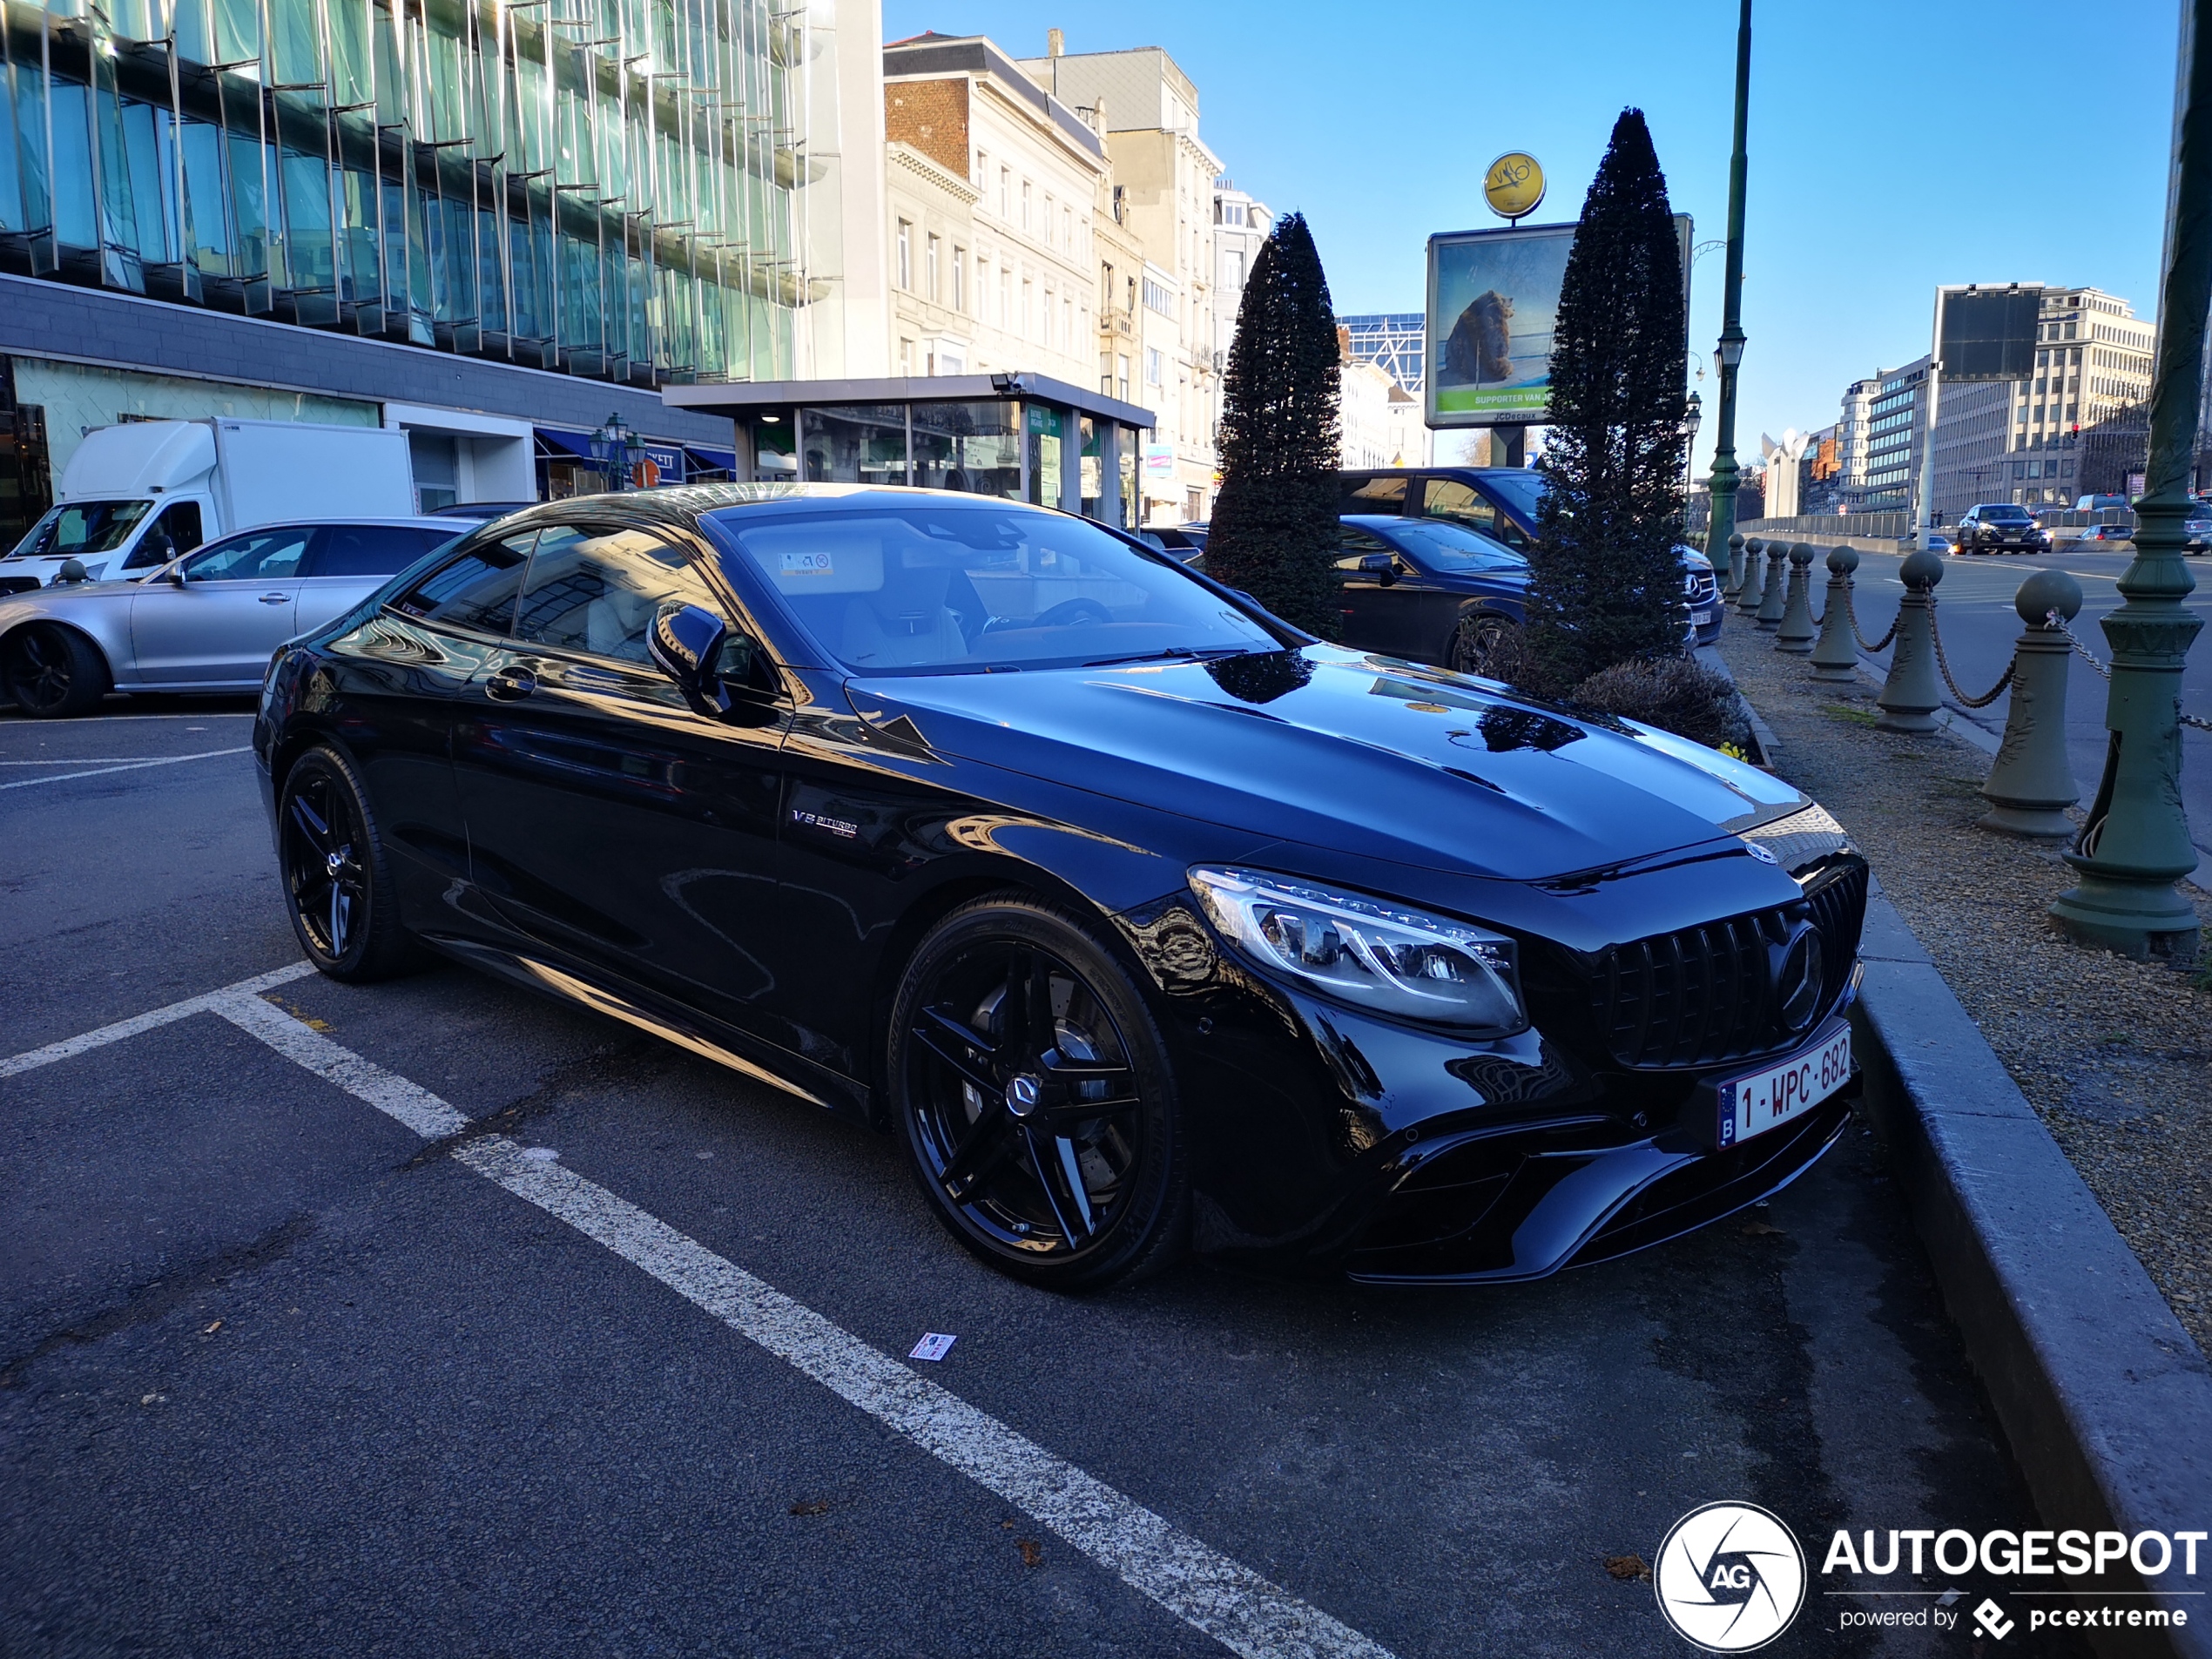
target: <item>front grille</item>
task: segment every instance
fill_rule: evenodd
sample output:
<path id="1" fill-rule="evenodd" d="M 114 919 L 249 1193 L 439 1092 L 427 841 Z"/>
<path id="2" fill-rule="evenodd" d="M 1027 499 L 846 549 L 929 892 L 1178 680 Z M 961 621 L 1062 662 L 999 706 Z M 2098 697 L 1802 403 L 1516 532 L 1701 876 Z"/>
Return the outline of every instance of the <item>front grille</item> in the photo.
<path id="1" fill-rule="evenodd" d="M 1822 933 L 1825 995 L 1831 1001 L 1844 986 L 1855 957 L 1866 900 L 1866 869 L 1855 862 L 1838 866 L 1797 903 L 1641 940 L 1613 948 L 1599 959 L 1591 982 L 1591 1006 L 1608 1052 L 1622 1065 L 1642 1069 L 1691 1068 L 1750 1055 L 1784 1045 L 1797 1035 L 1781 1029 L 1776 1022 L 1769 963 L 1770 945 L 1781 945 L 1797 920 L 1811 920 Z"/>

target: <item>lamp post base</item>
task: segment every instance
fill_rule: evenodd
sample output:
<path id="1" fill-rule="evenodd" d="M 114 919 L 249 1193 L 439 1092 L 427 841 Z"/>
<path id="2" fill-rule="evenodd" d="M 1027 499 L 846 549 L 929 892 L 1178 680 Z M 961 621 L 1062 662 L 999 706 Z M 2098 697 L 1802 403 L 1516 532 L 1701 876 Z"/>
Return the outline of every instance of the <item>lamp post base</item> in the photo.
<path id="1" fill-rule="evenodd" d="M 2138 961 L 2157 960 L 2177 963 L 2194 962 L 2198 953 L 2202 927 L 2195 910 L 2169 880 L 2122 879 L 2082 870 L 2079 884 L 2052 902 L 2047 910 L 2076 942 L 2102 948 Z"/>
<path id="2" fill-rule="evenodd" d="M 2062 811 L 2000 805 L 1987 812 L 1976 822 L 1982 828 L 2028 839 L 2064 840 L 2074 834 L 2077 827 Z"/>

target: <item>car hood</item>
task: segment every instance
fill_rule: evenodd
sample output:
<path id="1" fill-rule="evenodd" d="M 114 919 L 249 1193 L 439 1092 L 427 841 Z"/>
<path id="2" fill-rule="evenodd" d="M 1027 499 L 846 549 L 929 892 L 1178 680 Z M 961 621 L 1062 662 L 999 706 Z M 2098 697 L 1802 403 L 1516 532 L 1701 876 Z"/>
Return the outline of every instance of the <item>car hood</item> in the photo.
<path id="1" fill-rule="evenodd" d="M 134 581 L 102 581 L 45 587 L 11 594 L 0 594 L 0 613 L 66 614 L 78 606 L 126 603 L 132 597 L 145 591 L 141 584 Z M 0 566 L 0 574 L 11 574 L 4 566 Z"/>
<path id="2" fill-rule="evenodd" d="M 1689 742 L 1627 722 L 1602 724 L 1516 698 L 1491 682 L 1329 646 L 1210 662 L 853 680 L 846 690 L 858 714 L 879 728 L 903 722 L 934 750 L 1258 834 L 1460 873 L 1527 881 L 1615 865 L 1687 847 L 1802 808 L 1808 799 L 1780 779 Z"/>

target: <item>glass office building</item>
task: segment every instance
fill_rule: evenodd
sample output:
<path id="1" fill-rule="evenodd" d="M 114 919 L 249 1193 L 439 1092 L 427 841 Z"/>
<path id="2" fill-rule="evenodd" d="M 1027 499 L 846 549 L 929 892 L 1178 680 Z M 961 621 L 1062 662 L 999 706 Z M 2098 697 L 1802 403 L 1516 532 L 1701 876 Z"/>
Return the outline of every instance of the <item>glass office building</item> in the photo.
<path id="1" fill-rule="evenodd" d="M 764 0 L 0 0 L 0 266 L 25 273 L 644 386 L 792 376 L 795 318 L 806 291 L 799 195 L 805 173 L 806 10 Z"/>

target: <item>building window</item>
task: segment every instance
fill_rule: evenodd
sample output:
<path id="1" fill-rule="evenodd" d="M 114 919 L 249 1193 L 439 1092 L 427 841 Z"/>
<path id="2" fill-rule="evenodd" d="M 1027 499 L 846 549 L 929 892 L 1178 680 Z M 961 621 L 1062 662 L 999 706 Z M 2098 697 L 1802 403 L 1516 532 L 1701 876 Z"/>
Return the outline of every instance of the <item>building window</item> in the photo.
<path id="1" fill-rule="evenodd" d="M 1009 326 L 1011 269 L 1002 261 L 999 268 L 997 313 L 996 322 L 1002 330 Z"/>
<path id="2" fill-rule="evenodd" d="M 1070 350 L 1075 348 L 1076 342 L 1075 308 L 1072 298 L 1063 297 L 1062 304 L 1062 335 L 1064 347 Z"/>
<path id="3" fill-rule="evenodd" d="M 1022 182 L 1020 196 L 1022 228 L 1026 232 L 1032 229 L 1032 215 L 1031 212 L 1032 189 L 1030 182 L 1025 179 Z"/>
<path id="4" fill-rule="evenodd" d="M 999 185 L 998 216 L 1003 220 L 1010 222 L 1010 169 L 1001 166 L 998 173 Z"/>
<path id="5" fill-rule="evenodd" d="M 1061 226 L 1062 246 L 1064 252 L 1074 253 L 1074 227 L 1071 209 L 1063 206 L 1061 213 Z"/>
<path id="6" fill-rule="evenodd" d="M 966 249 L 956 244 L 952 250 L 951 266 L 951 303 L 954 309 L 964 314 L 967 307 L 966 285 Z"/>
<path id="7" fill-rule="evenodd" d="M 1022 283 L 1020 294 L 1021 305 L 1018 329 L 1021 337 L 1026 341 L 1032 337 L 1032 312 L 1033 284 L 1026 279 Z"/>
<path id="8" fill-rule="evenodd" d="M 1171 318 L 1176 315 L 1174 294 L 1167 288 L 1148 275 L 1143 280 L 1143 299 L 1145 306 L 1161 314 Z"/>
<path id="9" fill-rule="evenodd" d="M 911 223 L 901 219 L 897 225 L 895 238 L 895 278 L 897 286 L 903 290 L 911 291 L 913 287 L 912 277 Z"/>
<path id="10" fill-rule="evenodd" d="M 1158 349 L 1147 347 L 1144 354 L 1145 368 L 1145 379 L 1148 385 L 1157 387 L 1163 383 L 1163 356 Z"/>
<path id="11" fill-rule="evenodd" d="M 1042 343 L 1049 351 L 1055 345 L 1053 324 L 1054 317 L 1054 293 L 1049 289 L 1044 292 L 1040 320 Z"/>
<path id="12" fill-rule="evenodd" d="M 941 299 L 940 286 L 941 239 L 936 234 L 929 234 L 926 240 L 926 273 L 927 297 L 934 303 Z"/>
<path id="13" fill-rule="evenodd" d="M 1113 305 L 1113 296 L 1115 273 L 1114 267 L 1109 264 L 1102 266 L 1102 286 L 1101 289 L 1102 314 L 1110 314 Z"/>
<path id="14" fill-rule="evenodd" d="M 1049 192 L 1044 198 L 1042 219 L 1041 232 L 1048 246 L 1055 246 L 1053 241 L 1055 199 Z"/>
<path id="15" fill-rule="evenodd" d="M 899 347 L 899 361 L 900 374 L 903 376 L 911 376 L 914 373 L 914 341 L 901 337 Z"/>
<path id="16" fill-rule="evenodd" d="M 1114 391 L 1113 354 L 1103 352 L 1100 355 L 1100 388 L 1103 395 L 1112 395 Z"/>
<path id="17" fill-rule="evenodd" d="M 1125 402 L 1130 395 L 1130 359 L 1127 354 L 1117 354 L 1116 358 L 1116 395 Z"/>

